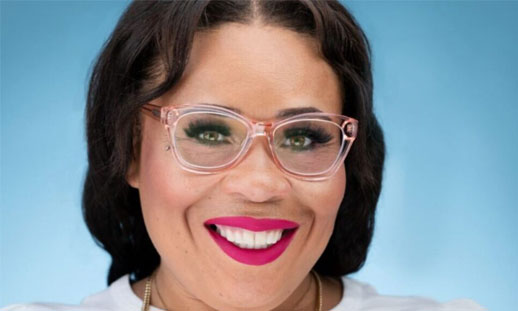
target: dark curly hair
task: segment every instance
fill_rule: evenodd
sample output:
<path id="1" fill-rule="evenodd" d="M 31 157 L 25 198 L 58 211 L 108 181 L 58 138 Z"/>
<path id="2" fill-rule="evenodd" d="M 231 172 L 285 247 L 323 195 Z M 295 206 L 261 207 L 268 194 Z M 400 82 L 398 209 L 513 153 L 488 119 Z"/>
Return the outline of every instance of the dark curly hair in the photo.
<path id="1" fill-rule="evenodd" d="M 84 186 L 82 206 L 85 221 L 96 242 L 111 255 L 112 260 L 108 276 L 108 284 L 129 273 L 133 282 L 146 277 L 159 265 L 160 258 L 149 237 L 144 224 L 138 191 L 128 185 L 125 177 L 139 141 L 138 122 L 142 105 L 170 90 L 179 80 L 186 66 L 195 33 L 230 22 L 247 24 L 259 18 L 264 24 L 280 26 L 315 38 L 319 43 L 321 55 L 335 71 L 345 91 L 342 100 L 342 114 L 359 119 L 359 131 L 355 142 L 346 161 L 347 190 L 339 209 L 334 231 L 324 252 L 313 268 L 321 274 L 336 277 L 358 271 L 364 264 L 373 233 L 375 210 L 381 188 L 385 149 L 382 131 L 373 112 L 372 101 L 372 80 L 369 44 L 363 32 L 351 14 L 337 1 L 302 0 L 298 1 L 222 0 L 213 1 L 199 0 L 193 1 L 136 1 L 130 4 L 120 19 L 93 67 L 86 106 L 88 157 L 89 164 Z"/>

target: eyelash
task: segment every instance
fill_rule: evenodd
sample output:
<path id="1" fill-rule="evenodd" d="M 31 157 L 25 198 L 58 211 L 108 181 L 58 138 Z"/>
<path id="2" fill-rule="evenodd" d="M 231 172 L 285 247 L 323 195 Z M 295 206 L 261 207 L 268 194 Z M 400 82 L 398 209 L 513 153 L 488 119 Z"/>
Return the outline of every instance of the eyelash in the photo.
<path id="1" fill-rule="evenodd" d="M 333 138 L 325 129 L 318 127 L 303 126 L 301 127 L 296 127 L 287 129 L 283 131 L 283 136 L 288 139 L 294 137 L 301 136 L 306 137 L 311 140 L 310 145 L 300 150 L 306 150 L 315 148 L 332 140 Z M 188 137 L 198 139 L 200 134 L 207 132 L 214 132 L 225 137 L 228 137 L 232 135 L 230 128 L 224 124 L 210 120 L 204 120 L 200 119 L 189 122 L 188 127 L 184 131 Z M 203 141 L 203 143 L 212 144 L 210 141 Z M 218 144 L 224 143 L 228 143 L 228 141 L 222 142 L 221 140 Z M 289 145 L 284 147 L 289 148 Z"/>
<path id="2" fill-rule="evenodd" d="M 321 128 L 301 127 L 298 128 L 294 128 L 288 129 L 284 131 L 284 136 L 288 138 L 298 136 L 303 136 L 307 137 L 312 140 L 313 143 L 323 144 L 329 142 L 333 137 L 324 130 Z"/>
<path id="3" fill-rule="evenodd" d="M 206 131 L 213 131 L 218 133 L 226 137 L 231 135 L 230 129 L 226 126 L 212 121 L 200 120 L 191 121 L 188 126 L 184 131 L 187 136 L 193 138 Z"/>

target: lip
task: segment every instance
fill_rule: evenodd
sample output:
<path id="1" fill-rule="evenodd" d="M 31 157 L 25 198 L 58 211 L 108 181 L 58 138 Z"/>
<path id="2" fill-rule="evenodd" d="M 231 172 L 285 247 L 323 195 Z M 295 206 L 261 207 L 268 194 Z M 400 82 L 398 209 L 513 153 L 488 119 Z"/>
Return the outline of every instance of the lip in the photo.
<path id="1" fill-rule="evenodd" d="M 280 219 L 258 219 L 250 217 L 224 217 L 209 219 L 204 224 L 209 234 L 226 255 L 241 263 L 251 265 L 263 265 L 272 262 L 282 255 L 293 239 L 299 225 L 291 221 Z M 211 225 L 222 225 L 235 227 L 257 232 L 261 231 L 282 229 L 286 230 L 280 240 L 275 244 L 269 247 L 262 249 L 244 249 L 237 246 L 230 242 L 225 238 L 210 228 Z"/>

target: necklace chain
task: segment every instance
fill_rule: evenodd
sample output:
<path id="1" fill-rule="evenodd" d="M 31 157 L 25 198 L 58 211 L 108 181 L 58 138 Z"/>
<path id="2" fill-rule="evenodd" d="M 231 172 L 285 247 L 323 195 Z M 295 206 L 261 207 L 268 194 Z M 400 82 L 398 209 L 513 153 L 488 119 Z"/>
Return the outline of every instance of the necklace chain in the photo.
<path id="1" fill-rule="evenodd" d="M 316 311 L 322 311 L 323 299 L 322 291 L 322 287 L 321 280 L 317 272 L 313 270 L 311 270 L 311 271 L 314 276 L 316 280 L 317 286 L 317 297 L 318 295 Z"/>
<path id="2" fill-rule="evenodd" d="M 143 304 L 141 310 L 142 311 L 149 311 L 150 302 L 151 294 L 151 275 L 146 281 L 145 289 L 144 294 Z"/>
<path id="3" fill-rule="evenodd" d="M 165 304 L 160 294 L 156 281 L 155 272 L 147 278 L 145 285 L 144 298 L 142 307 L 140 311 L 149 311 L 151 298 L 152 283 L 154 283 L 159 300 L 161 304 L 167 308 L 164 310 L 169 311 Z M 312 270 L 311 272 L 316 280 L 317 290 L 317 298 L 315 311 L 322 311 L 323 300 L 322 293 L 322 285 L 321 280 L 317 272 Z"/>

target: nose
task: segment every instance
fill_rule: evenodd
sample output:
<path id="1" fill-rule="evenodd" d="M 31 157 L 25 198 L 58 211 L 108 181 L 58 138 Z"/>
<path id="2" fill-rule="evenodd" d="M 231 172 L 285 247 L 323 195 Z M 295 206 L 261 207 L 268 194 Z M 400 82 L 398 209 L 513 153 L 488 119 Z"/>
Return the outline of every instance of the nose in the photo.
<path id="1" fill-rule="evenodd" d="M 266 143 L 261 142 L 262 139 L 257 139 L 249 149 L 247 154 L 236 167 L 232 168 L 222 181 L 222 190 L 228 194 L 250 202 L 258 203 L 271 202 L 281 200 L 287 196 L 291 188 L 291 184 L 288 178 L 275 164 L 269 153 L 268 147 Z"/>

